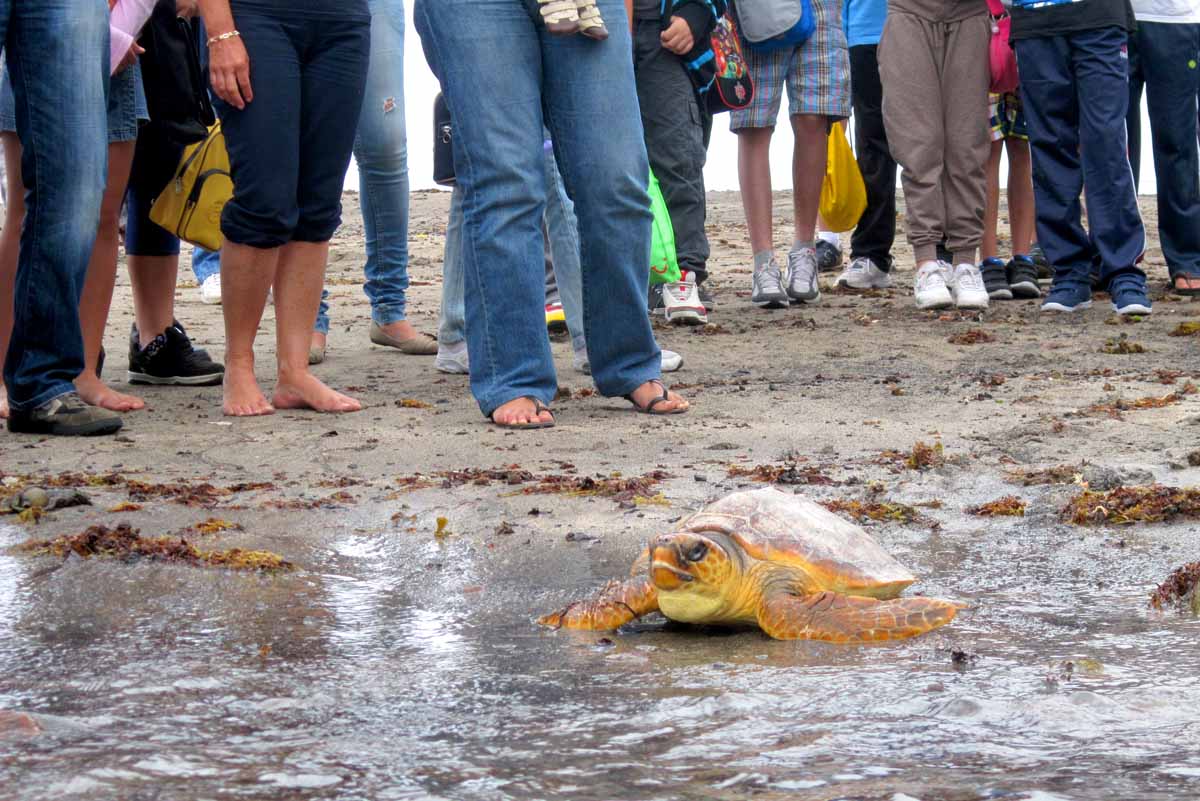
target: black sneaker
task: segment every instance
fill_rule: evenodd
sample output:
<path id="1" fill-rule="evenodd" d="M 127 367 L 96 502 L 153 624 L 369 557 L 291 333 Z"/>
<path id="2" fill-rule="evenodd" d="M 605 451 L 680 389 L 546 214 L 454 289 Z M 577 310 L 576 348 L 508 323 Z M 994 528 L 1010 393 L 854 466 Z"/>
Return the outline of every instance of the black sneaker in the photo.
<path id="1" fill-rule="evenodd" d="M 1037 276 L 1039 280 L 1049 280 L 1053 278 L 1053 268 L 1049 263 L 1042 249 L 1038 243 L 1035 242 L 1030 246 L 1029 257 L 1037 269 Z"/>
<path id="2" fill-rule="evenodd" d="M 707 313 L 711 313 L 716 308 L 716 303 L 714 298 L 705 284 L 701 283 L 697 288 L 698 296 L 701 303 L 704 307 Z"/>
<path id="3" fill-rule="evenodd" d="M 1038 269 L 1035 263 L 1029 256 L 1021 255 L 1016 255 L 1005 267 L 1008 283 L 1011 289 L 1013 297 L 1024 299 L 1033 299 L 1041 296 L 1040 288 L 1038 284 Z"/>
<path id="4" fill-rule="evenodd" d="M 665 314 L 665 302 L 663 298 L 663 284 L 654 283 L 650 285 L 649 290 L 648 309 L 651 314 Z"/>
<path id="5" fill-rule="evenodd" d="M 1005 264 L 1000 258 L 990 257 L 982 261 L 979 267 L 989 299 L 1000 300 L 1012 299 L 1014 295 L 1007 278 Z"/>
<path id="6" fill-rule="evenodd" d="M 139 337 L 136 324 L 131 328 L 128 381 L 135 384 L 206 386 L 219 384 L 223 381 L 224 367 L 211 359 L 204 349 L 195 349 L 181 324 L 175 321 L 172 326 L 158 336 L 144 348 L 139 348 Z"/>
<path id="7" fill-rule="evenodd" d="M 822 239 L 817 239 L 815 247 L 818 271 L 823 273 L 836 271 L 841 268 L 843 261 L 843 254 L 841 248 L 830 243 Z"/>
<path id="8" fill-rule="evenodd" d="M 93 436 L 113 434 L 123 426 L 120 414 L 87 404 L 73 391 L 57 397 L 30 411 L 10 409 L 7 425 L 9 431 L 15 433 L 46 434 L 54 436 Z"/>

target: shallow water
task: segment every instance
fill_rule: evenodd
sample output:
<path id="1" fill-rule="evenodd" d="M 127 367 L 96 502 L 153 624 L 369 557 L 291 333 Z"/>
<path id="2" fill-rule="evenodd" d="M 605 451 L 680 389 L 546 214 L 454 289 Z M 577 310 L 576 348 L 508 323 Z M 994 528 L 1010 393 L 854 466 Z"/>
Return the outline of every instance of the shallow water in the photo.
<path id="1" fill-rule="evenodd" d="M 613 574 L 610 558 L 574 558 L 567 569 L 554 548 L 514 547 L 498 554 L 464 541 L 396 544 L 395 534 L 370 532 L 370 510 L 355 525 L 308 537 L 299 573 L 268 579 L 164 566 L 71 561 L 62 567 L 0 551 L 0 708 L 33 713 L 46 729 L 42 736 L 0 736 L 0 798 L 9 799 L 83 798 L 582 799 L 868 798 L 893 799 L 1161 799 L 1200 797 L 1200 622 L 1147 610 L 1147 592 L 1171 567 L 1200 557 L 1200 534 L 1193 525 L 1103 531 L 1068 527 L 1036 511 L 1028 518 L 986 522 L 938 511 L 943 529 L 885 526 L 872 532 L 922 579 L 917 591 L 964 600 L 973 606 L 948 628 L 912 641 L 875 648 L 770 641 L 758 633 L 697 630 L 651 622 L 610 636 L 540 632 L 529 618 Z M 0 524 L 0 549 L 25 535 Z M 1000 494 L 998 486 L 971 489 L 985 498 Z M 955 663 L 952 648 L 974 656 Z"/>

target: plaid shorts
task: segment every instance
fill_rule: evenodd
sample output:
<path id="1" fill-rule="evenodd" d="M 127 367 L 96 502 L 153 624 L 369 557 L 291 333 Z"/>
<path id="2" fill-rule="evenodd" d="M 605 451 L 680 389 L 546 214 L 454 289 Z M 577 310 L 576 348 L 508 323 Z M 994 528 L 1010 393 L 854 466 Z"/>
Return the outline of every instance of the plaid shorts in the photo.
<path id="1" fill-rule="evenodd" d="M 1022 101 L 1017 93 L 1007 93 L 1003 94 L 989 93 L 991 141 L 999 141 L 1010 138 L 1028 141 L 1029 137 L 1026 119 L 1024 114 Z"/>
<path id="2" fill-rule="evenodd" d="M 851 108 L 850 70 L 847 43 L 841 20 L 841 0 L 812 0 L 816 26 L 813 36 L 800 47 L 763 52 L 755 51 L 743 43 L 743 51 L 754 86 L 754 97 L 749 108 L 731 111 L 730 127 L 734 132 L 746 128 L 774 128 L 781 105 L 783 90 L 787 88 L 789 114 L 826 116 L 833 120 L 849 118 Z"/>

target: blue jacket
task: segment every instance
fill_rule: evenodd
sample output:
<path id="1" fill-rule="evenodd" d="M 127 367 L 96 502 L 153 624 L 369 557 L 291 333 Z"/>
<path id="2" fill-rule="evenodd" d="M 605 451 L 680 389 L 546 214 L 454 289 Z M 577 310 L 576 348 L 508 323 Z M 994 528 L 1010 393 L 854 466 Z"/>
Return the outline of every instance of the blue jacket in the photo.
<path id="1" fill-rule="evenodd" d="M 849 47 L 865 45 L 877 45 L 881 38 L 887 12 L 887 0 L 844 0 L 843 9 L 843 27 Z"/>

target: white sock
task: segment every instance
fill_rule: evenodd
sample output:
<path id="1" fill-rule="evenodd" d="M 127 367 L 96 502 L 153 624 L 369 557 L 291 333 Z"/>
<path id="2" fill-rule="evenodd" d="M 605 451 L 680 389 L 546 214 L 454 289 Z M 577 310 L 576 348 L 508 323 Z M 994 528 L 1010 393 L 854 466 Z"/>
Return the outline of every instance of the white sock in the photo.
<path id="1" fill-rule="evenodd" d="M 823 231 L 817 231 L 817 239 L 822 240 L 829 244 L 840 248 L 840 236 L 837 232 Z"/>

